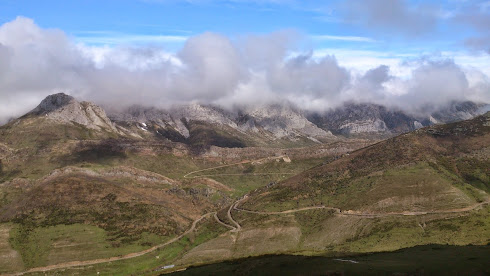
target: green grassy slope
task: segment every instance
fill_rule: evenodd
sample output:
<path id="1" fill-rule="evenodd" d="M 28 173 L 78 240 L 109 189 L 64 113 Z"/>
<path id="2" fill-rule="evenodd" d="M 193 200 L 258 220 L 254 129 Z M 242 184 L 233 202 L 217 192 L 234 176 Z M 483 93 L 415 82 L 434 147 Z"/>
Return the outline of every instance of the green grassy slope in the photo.
<path id="1" fill-rule="evenodd" d="M 264 188 L 252 194 L 250 200 L 244 203 L 245 207 L 255 210 L 274 209 L 288 209 L 292 207 L 318 205 L 322 204 L 347 209 L 371 212 L 378 211 L 407 211 L 454 209 L 484 201 L 489 196 L 486 192 L 490 186 L 490 161 L 488 148 L 490 147 L 490 114 L 487 114 L 468 121 L 427 128 L 393 138 L 354 152 L 343 158 L 305 172 L 288 179 L 271 188 Z"/>

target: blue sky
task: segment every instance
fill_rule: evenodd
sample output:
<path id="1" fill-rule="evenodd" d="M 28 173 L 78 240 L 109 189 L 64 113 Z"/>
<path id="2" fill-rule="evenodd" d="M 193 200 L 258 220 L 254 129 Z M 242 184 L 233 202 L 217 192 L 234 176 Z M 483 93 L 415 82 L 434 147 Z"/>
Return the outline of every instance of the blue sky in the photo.
<path id="1" fill-rule="evenodd" d="M 198 0 L 194 1 L 162 0 L 108 0 L 100 1 L 88 0 L 78 1 L 42 0 L 1 0 L 0 5 L 0 22 L 5 23 L 20 15 L 34 19 L 37 24 L 44 28 L 58 28 L 80 41 L 90 44 L 123 44 L 146 43 L 161 44 L 170 49 L 177 49 L 183 42 L 186 37 L 208 31 L 220 33 L 231 37 L 252 33 L 267 33 L 291 28 L 304 36 L 308 48 L 348 48 L 414 52 L 452 51 L 464 49 L 464 40 L 479 35 L 479 30 L 470 23 L 455 19 L 458 13 L 468 14 L 475 13 L 490 16 L 490 5 L 488 1 L 463 1 L 459 0 L 437 1 L 392 1 L 400 3 L 399 7 L 407 12 L 408 19 L 399 26 L 389 21 L 398 18 L 389 18 L 384 22 L 371 22 L 355 13 L 350 14 L 350 10 L 354 10 L 347 1 L 296 1 L 264 0 L 248 1 L 244 0 L 214 1 Z M 427 19 L 427 25 L 411 31 L 411 25 Z M 430 13 L 429 18 L 420 18 L 420 10 Z"/>
<path id="2" fill-rule="evenodd" d="M 296 103 L 304 108 L 319 110 L 333 107 L 350 100 L 374 102 L 414 110 L 423 105 L 437 105 L 452 100 L 471 100 L 490 103 L 490 0 L 351 0 L 347 1 L 289 0 L 72 0 L 0 0 L 0 122 L 9 116 L 21 114 L 48 94 L 62 90 L 78 97 L 103 103 L 109 102 L 116 96 L 123 96 L 125 103 L 153 104 L 159 106 L 194 101 L 229 106 L 259 98 L 272 102 L 282 99 Z"/>

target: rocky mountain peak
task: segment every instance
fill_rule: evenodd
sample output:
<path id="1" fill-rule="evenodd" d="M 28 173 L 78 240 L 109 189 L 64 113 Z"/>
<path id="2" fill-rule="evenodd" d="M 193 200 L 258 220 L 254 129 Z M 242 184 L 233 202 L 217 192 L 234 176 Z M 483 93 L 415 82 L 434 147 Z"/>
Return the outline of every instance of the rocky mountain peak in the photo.
<path id="1" fill-rule="evenodd" d="M 64 93 L 56 93 L 58 94 L 53 94 L 48 96 L 43 100 L 41 102 L 31 113 L 33 113 L 37 115 L 39 115 L 47 113 L 52 112 L 65 106 L 71 103 L 76 102 L 75 98 L 71 96 Z"/>
<path id="2" fill-rule="evenodd" d="M 37 107 L 26 115 L 43 116 L 54 121 L 66 123 L 75 123 L 83 125 L 91 129 L 98 129 L 96 130 L 104 129 L 118 132 L 117 131 L 114 125 L 101 107 L 89 102 L 79 102 L 72 96 L 62 93 L 57 93 L 46 97 Z"/>

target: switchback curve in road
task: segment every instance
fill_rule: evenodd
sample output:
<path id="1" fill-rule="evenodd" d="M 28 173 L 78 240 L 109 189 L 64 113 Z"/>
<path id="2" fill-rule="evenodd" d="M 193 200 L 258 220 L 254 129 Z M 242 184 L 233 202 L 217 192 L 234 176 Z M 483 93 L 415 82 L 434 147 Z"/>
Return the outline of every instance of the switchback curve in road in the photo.
<path id="1" fill-rule="evenodd" d="M 231 229 L 232 230 L 236 230 L 237 228 L 224 222 L 220 219 L 219 218 L 217 214 L 217 212 L 215 212 L 214 215 L 215 220 L 220 224 L 226 227 Z"/>

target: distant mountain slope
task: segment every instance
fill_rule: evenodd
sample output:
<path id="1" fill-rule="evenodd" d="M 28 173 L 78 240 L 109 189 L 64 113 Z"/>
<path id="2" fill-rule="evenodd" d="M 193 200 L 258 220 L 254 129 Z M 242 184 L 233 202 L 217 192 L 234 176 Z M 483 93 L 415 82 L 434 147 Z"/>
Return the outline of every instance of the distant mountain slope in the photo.
<path id="1" fill-rule="evenodd" d="M 490 111 L 490 105 L 486 104 L 478 104 L 468 101 L 463 102 L 452 102 L 449 106 L 440 109 L 432 114 L 431 117 L 435 119 L 439 123 L 449 123 L 458 121 L 471 119 L 488 111 Z"/>
<path id="2" fill-rule="evenodd" d="M 238 147 L 275 144 L 276 145 L 297 143 L 299 145 L 320 143 L 321 140 L 328 141 L 337 139 L 330 132 L 319 128 L 308 120 L 301 111 L 288 105 L 269 105 L 243 110 L 228 111 L 214 106 L 194 104 L 178 106 L 166 110 L 154 108 L 149 108 L 138 106 L 133 106 L 122 111 L 112 112 L 108 116 L 120 126 L 136 125 L 135 130 L 139 129 L 146 132 L 158 134 L 155 136 L 166 138 L 176 142 L 182 142 L 193 145 L 199 144 L 229 147 Z"/>
<path id="3" fill-rule="evenodd" d="M 372 145 L 373 140 L 336 137 L 312 123 L 303 111 L 288 105 L 270 105 L 231 112 L 212 106 L 192 105 L 165 110 L 153 108 L 135 107 L 107 116 L 103 110 L 93 104 L 78 101 L 63 93 L 48 97 L 33 111 L 0 127 L 0 224 L 10 232 L 3 239 L 21 254 L 26 268 L 90 259 L 116 256 L 148 249 L 190 229 L 191 222 L 205 214 L 210 215 L 178 242 L 141 259 L 128 260 L 129 266 L 136 267 L 150 259 L 159 263 L 148 265 L 148 273 L 154 273 L 156 268 L 178 259 L 186 266 L 196 260 L 205 261 L 262 254 L 325 252 L 333 248 L 345 252 L 344 246 L 360 247 L 365 252 L 373 251 L 371 244 L 362 239 L 378 235 L 400 237 L 396 231 L 417 230 L 417 240 L 409 236 L 406 243 L 372 238 L 373 243 L 382 244 L 375 250 L 387 250 L 422 243 L 448 242 L 446 237 L 457 230 L 467 236 L 450 239 L 465 244 L 487 240 L 488 208 L 476 212 L 488 198 L 490 157 L 489 144 L 490 113 L 467 121 L 423 128 L 353 152 L 361 146 Z M 378 107 L 352 109 L 349 113 L 358 114 L 356 120 L 381 118 L 384 126 L 378 137 L 408 130 L 411 121 L 404 114 Z M 412 214 L 455 211 L 451 216 L 435 214 L 429 219 Z M 434 122 L 457 112 L 470 113 L 456 108 L 435 117 Z M 98 270 L 113 262 L 79 269 Z M 339 116 L 340 126 L 351 120 L 350 116 Z M 460 219 L 460 210 L 471 210 L 471 214 Z M 382 214 L 377 217 L 362 217 L 366 214 Z M 79 236 L 86 236 L 84 243 L 77 242 Z M 50 259 L 53 254 L 64 255 L 58 259 Z M 322 205 L 334 208 L 316 208 Z"/>
<path id="4" fill-rule="evenodd" d="M 241 112 L 247 114 L 255 126 L 261 127 L 270 132 L 276 137 L 293 136 L 305 135 L 310 138 L 332 138 L 330 131 L 321 129 L 312 123 L 307 119 L 302 111 L 289 105 L 284 105 L 277 104 L 273 105 L 260 106 L 243 111 Z"/>
<path id="5" fill-rule="evenodd" d="M 484 113 L 486 105 L 469 102 L 452 102 L 451 104 L 434 112 L 430 115 L 416 115 L 407 113 L 401 110 L 391 109 L 380 105 L 364 103 L 360 104 L 348 103 L 338 108 L 321 113 L 315 112 L 309 113 L 308 119 L 323 129 L 327 129 L 338 135 L 355 136 L 368 134 L 375 135 L 384 135 L 391 136 L 411 131 L 426 126 L 438 123 L 446 123 L 470 119 Z"/>
<path id="6" fill-rule="evenodd" d="M 167 109 L 150 108 L 134 106 L 122 111 L 111 112 L 109 117 L 123 126 L 129 122 L 138 123 L 137 129 L 147 130 L 147 125 L 153 125 L 152 130 L 160 136 L 174 141 L 192 143 L 196 138 L 217 137 L 207 142 L 201 141 L 208 144 L 227 147 L 278 144 L 288 142 L 303 144 L 312 144 L 324 141 L 332 141 L 336 135 L 341 136 L 381 139 L 408 132 L 426 126 L 463 120 L 472 118 L 483 113 L 488 105 L 478 104 L 471 102 L 455 102 L 429 115 L 414 115 L 403 111 L 374 104 L 363 103 L 359 104 L 348 103 L 335 109 L 322 112 L 306 112 L 294 107 L 290 104 L 269 104 L 252 107 L 240 108 L 230 111 L 214 106 L 194 104 L 179 106 Z M 202 136 L 201 129 L 205 126 L 207 132 L 212 131 Z M 191 133 L 192 125 L 199 125 L 198 129 Z"/>
<path id="7" fill-rule="evenodd" d="M 288 209 L 292 206 L 307 206 L 323 204 L 345 209 L 365 212 L 412 211 L 428 211 L 461 208 L 486 200 L 490 191 L 490 121 L 490 111 L 485 114 L 470 120 L 444 125 L 438 125 L 420 129 L 414 132 L 395 137 L 356 151 L 340 159 L 297 175 L 271 188 L 265 188 L 253 193 L 251 198 L 245 204 L 248 208 L 260 210 L 271 208 Z"/>

